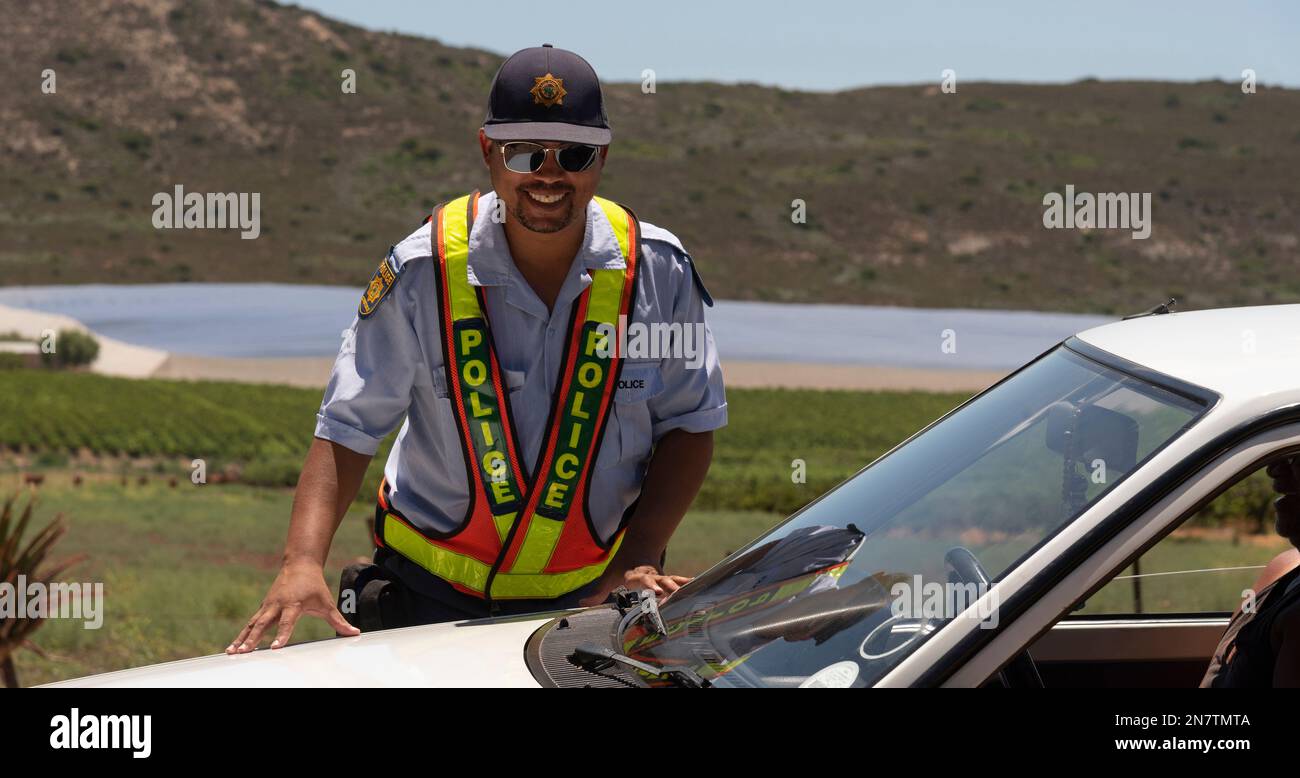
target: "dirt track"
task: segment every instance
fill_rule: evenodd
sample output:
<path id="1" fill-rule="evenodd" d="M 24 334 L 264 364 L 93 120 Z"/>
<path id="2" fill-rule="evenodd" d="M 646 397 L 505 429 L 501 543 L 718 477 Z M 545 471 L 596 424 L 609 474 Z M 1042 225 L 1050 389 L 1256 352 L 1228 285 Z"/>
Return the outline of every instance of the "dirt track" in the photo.
<path id="1" fill-rule="evenodd" d="M 887 367 L 806 363 L 729 361 L 722 363 L 726 386 L 873 390 L 974 391 L 986 388 L 1005 374 L 998 371 L 957 371 Z M 328 379 L 334 358 L 235 359 L 171 355 L 153 375 L 162 378 L 230 380 L 244 382 L 285 384 L 308 387 L 323 387 Z"/>

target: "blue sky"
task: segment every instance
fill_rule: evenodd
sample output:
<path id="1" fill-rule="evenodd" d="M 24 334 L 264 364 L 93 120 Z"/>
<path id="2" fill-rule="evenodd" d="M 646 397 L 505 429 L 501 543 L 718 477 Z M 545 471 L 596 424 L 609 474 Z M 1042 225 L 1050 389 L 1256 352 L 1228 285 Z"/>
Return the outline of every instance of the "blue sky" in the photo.
<path id="1" fill-rule="evenodd" d="M 503 54 L 545 42 L 583 54 L 605 81 L 639 81 L 644 68 L 653 68 L 659 80 L 743 81 L 801 89 L 830 90 L 870 85 L 937 81 L 943 68 L 954 68 L 960 80 L 1059 82 L 1084 78 L 1194 81 L 1213 78 L 1238 81 L 1243 68 L 1254 68 L 1261 83 L 1300 87 L 1300 2 L 1110 1 L 1081 2 L 869 2 L 865 0 L 751 0 L 741 3 L 675 0 L 630 3 L 617 0 L 497 0 L 493 2 L 390 0 L 298 0 L 297 4 L 366 28 L 431 37 L 452 45 L 477 47 Z"/>

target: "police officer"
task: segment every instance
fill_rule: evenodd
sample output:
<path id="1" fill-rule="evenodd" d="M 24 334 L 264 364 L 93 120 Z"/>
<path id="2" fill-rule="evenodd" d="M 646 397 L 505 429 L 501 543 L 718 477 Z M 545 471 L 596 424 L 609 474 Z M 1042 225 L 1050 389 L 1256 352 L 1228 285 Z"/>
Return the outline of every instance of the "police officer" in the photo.
<path id="1" fill-rule="evenodd" d="M 727 423 L 723 380 L 703 309 L 712 303 L 687 253 L 673 233 L 635 218 L 628 208 L 595 195 L 612 138 L 598 78 L 585 59 L 549 44 L 516 52 L 501 65 L 491 86 L 487 118 L 477 137 L 493 190 L 442 203 L 421 227 L 390 250 L 368 287 L 334 364 L 295 496 L 282 567 L 262 605 L 225 651 L 247 653 L 273 632 L 272 648 L 285 646 L 303 613 L 323 617 L 343 636 L 370 629 L 599 604 L 620 586 L 666 596 L 690 579 L 662 570 L 665 547 L 705 478 L 712 454 L 712 431 Z M 346 571 L 337 604 L 322 575 L 330 543 L 381 441 L 403 421 L 386 463 L 376 511 L 374 564 Z M 643 339 L 638 350 L 626 334 L 638 324 L 671 337 Z"/>

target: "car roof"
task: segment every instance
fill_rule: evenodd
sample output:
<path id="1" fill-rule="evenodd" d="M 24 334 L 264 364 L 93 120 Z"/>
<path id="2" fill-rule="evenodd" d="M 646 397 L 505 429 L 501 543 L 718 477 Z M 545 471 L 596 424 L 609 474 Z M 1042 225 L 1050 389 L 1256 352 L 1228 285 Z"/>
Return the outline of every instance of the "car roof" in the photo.
<path id="1" fill-rule="evenodd" d="M 1095 327 L 1077 334 L 1077 338 L 1100 349 L 1156 371 L 1211 390 L 1236 404 L 1248 402 L 1257 411 L 1263 405 L 1279 407 L 1300 401 L 1300 305 L 1292 304 L 1204 310 L 1145 316 Z"/>

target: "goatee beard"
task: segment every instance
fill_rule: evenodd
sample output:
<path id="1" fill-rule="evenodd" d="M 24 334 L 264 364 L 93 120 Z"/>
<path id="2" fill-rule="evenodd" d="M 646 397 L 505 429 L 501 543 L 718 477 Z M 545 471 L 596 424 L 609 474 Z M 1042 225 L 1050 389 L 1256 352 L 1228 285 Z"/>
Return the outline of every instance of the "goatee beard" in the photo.
<path id="1" fill-rule="evenodd" d="M 529 197 L 522 189 L 519 194 L 519 199 L 515 199 L 515 217 L 524 228 L 536 233 L 557 233 L 573 222 L 573 198 L 568 198 L 568 208 L 564 211 L 563 216 L 558 213 L 550 218 L 560 221 L 558 226 L 551 226 L 556 223 L 550 221 L 545 224 L 537 224 L 537 222 L 531 221 L 524 214 L 524 199 Z"/>
<path id="2" fill-rule="evenodd" d="M 530 221 L 524 212 L 522 200 L 516 205 L 514 213 L 515 217 L 522 226 L 531 231 L 539 233 L 552 233 L 560 231 L 569 225 L 572 221 L 573 208 L 571 202 L 563 217 L 562 222 L 556 225 L 554 223 L 540 224 Z"/>

